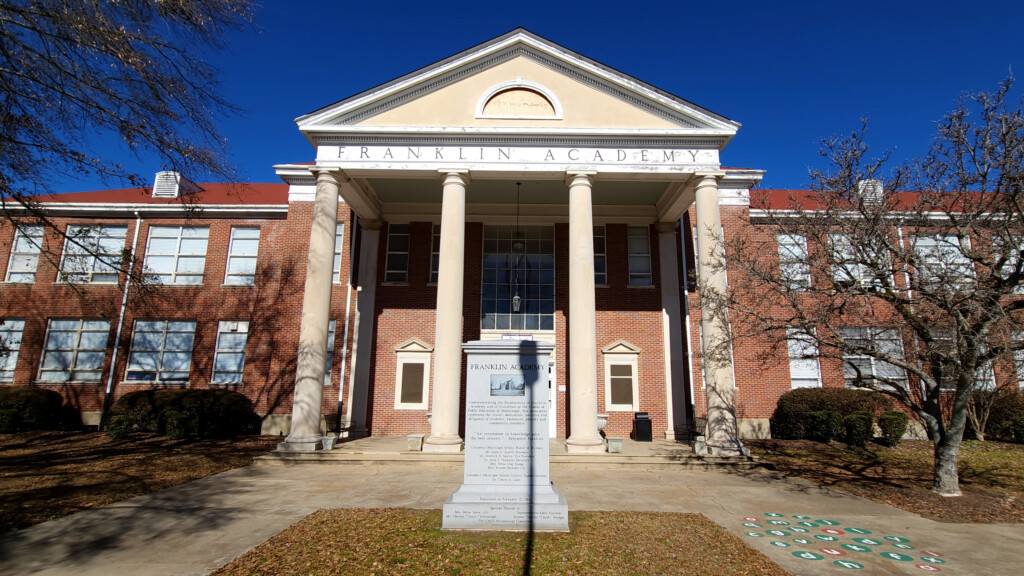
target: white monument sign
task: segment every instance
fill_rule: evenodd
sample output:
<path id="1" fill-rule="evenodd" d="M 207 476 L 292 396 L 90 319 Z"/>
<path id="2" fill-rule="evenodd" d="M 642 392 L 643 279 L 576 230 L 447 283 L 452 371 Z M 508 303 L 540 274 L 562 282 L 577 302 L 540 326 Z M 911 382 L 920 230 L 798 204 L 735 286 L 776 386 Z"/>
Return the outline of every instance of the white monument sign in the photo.
<path id="1" fill-rule="evenodd" d="M 464 484 L 443 505 L 442 529 L 568 531 L 568 509 L 565 497 L 551 486 L 549 471 L 548 406 L 548 360 L 553 344 L 543 342 L 502 340 L 498 341 L 476 341 L 462 344 L 467 356 L 467 383 Z"/>

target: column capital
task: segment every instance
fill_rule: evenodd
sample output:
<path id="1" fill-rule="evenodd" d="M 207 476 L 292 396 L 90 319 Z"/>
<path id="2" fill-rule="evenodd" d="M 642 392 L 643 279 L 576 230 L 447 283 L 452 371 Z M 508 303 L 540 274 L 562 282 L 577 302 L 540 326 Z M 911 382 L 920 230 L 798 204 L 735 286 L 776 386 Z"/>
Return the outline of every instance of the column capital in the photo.
<path id="1" fill-rule="evenodd" d="M 456 184 L 460 184 L 463 186 L 468 186 L 471 181 L 470 172 L 468 169 L 439 169 L 438 172 L 443 183 L 443 185 Z"/>
<path id="2" fill-rule="evenodd" d="M 332 180 L 339 185 L 349 181 L 349 178 L 342 169 L 336 167 L 318 166 L 310 166 L 309 170 L 316 178 L 318 182 L 328 179 Z"/>
<path id="3" fill-rule="evenodd" d="M 379 219 L 368 219 L 360 218 L 358 221 L 359 226 L 364 229 L 369 230 L 380 230 L 383 226 L 383 221 Z"/>
<path id="4" fill-rule="evenodd" d="M 698 188 L 713 186 L 717 187 L 720 179 L 727 174 L 723 171 L 703 171 L 701 172 L 695 172 L 694 175 L 697 180 L 695 187 Z"/>
<path id="5" fill-rule="evenodd" d="M 656 229 L 659 234 L 675 234 L 679 227 L 679 221 L 671 221 L 669 222 L 658 222 L 654 225 Z"/>
<path id="6" fill-rule="evenodd" d="M 567 186 L 580 185 L 585 183 L 588 186 L 592 187 L 597 173 L 596 171 L 566 171 L 564 181 Z"/>

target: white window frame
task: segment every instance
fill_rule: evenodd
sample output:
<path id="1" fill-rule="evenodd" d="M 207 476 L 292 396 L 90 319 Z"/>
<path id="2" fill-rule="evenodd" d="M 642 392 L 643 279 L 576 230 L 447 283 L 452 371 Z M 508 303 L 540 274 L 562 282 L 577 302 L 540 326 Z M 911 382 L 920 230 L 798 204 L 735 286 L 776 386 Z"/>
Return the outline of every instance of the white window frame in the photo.
<path id="1" fill-rule="evenodd" d="M 254 286 L 259 250 L 259 245 L 261 230 L 259 226 L 232 226 L 230 234 L 229 247 L 225 269 L 224 285 Z M 251 253 L 241 251 L 245 241 L 256 240 L 256 249 Z M 246 263 L 240 271 L 233 271 L 233 263 Z M 250 233 L 255 230 L 255 236 L 243 236 L 246 232 Z"/>
<path id="2" fill-rule="evenodd" d="M 244 383 L 243 379 L 245 364 L 246 350 L 248 342 L 249 321 L 219 321 L 211 378 L 211 386 L 240 386 Z M 222 355 L 234 355 L 241 354 L 241 361 L 237 370 L 218 370 L 218 362 Z M 242 348 L 231 348 L 222 346 L 222 336 L 229 334 L 240 334 L 245 334 Z M 237 380 L 218 380 L 218 374 L 238 374 Z"/>
<path id="3" fill-rule="evenodd" d="M 627 342 L 619 340 L 603 349 L 605 409 L 606 412 L 635 412 L 640 410 L 638 362 L 640 349 Z M 629 366 L 630 370 L 632 403 L 628 404 L 614 404 L 612 398 L 612 366 Z M 613 376 L 618 379 L 624 376 Z"/>
<path id="4" fill-rule="evenodd" d="M 411 339 L 395 348 L 397 358 L 394 403 L 395 410 L 427 410 L 430 396 L 431 364 L 431 355 L 433 348 L 419 340 Z M 407 364 L 423 364 L 423 375 L 422 396 L 419 402 L 402 402 L 404 370 Z"/>
<path id="5" fill-rule="evenodd" d="M 1019 349 L 1012 352 L 1017 383 L 1020 390 L 1024 390 L 1024 349 Z M 1024 331 L 1017 330 L 1012 333 L 1012 338 L 1015 343 L 1018 343 L 1024 340 Z"/>
<path id="6" fill-rule="evenodd" d="M 116 284 L 127 237 L 127 225 L 109 226 L 100 224 L 68 225 L 66 232 L 66 239 L 58 274 L 58 282 L 67 283 L 77 282 L 103 284 Z M 120 244 L 115 251 L 114 243 L 119 240 Z"/>
<path id="7" fill-rule="evenodd" d="M 441 228 L 440 224 L 433 224 L 432 229 L 431 254 L 431 265 L 429 283 L 436 285 L 438 281 L 439 271 Z"/>
<path id="8" fill-rule="evenodd" d="M 6 348 L 6 353 L 0 353 L 0 383 L 9 383 L 13 381 L 23 335 L 25 320 L 16 318 L 5 318 L 0 321 L 0 338 Z"/>
<path id="9" fill-rule="evenodd" d="M 951 234 L 933 234 L 929 235 L 916 235 L 912 237 L 912 247 L 919 260 L 919 264 L 916 268 L 919 285 L 938 288 L 951 281 L 955 281 L 954 287 L 964 288 L 972 285 L 975 279 L 975 272 L 972 262 L 961 251 L 958 238 Z M 970 248 L 969 238 L 967 239 L 968 249 Z"/>
<path id="10" fill-rule="evenodd" d="M 388 244 L 386 253 L 384 283 L 389 284 L 408 284 L 409 257 L 409 249 L 411 245 L 411 226 L 407 224 L 394 224 L 388 223 L 388 229 L 387 240 Z M 405 250 L 394 247 L 401 236 L 405 236 Z M 404 256 L 405 260 L 404 266 L 399 266 L 396 261 L 400 256 Z"/>
<path id="11" fill-rule="evenodd" d="M 192 358 L 195 340 L 196 320 L 140 319 L 134 321 L 127 366 L 125 370 L 125 382 L 135 384 L 167 385 L 182 386 L 187 384 L 190 378 Z M 187 354 L 186 370 L 165 370 L 165 356 L 176 354 L 182 355 Z M 140 366 L 133 368 L 139 357 L 153 353 L 157 355 L 155 369 L 145 369 Z M 141 334 L 159 334 L 159 347 L 155 349 L 143 348 L 140 339 Z M 189 335 L 188 347 L 169 347 L 168 334 L 173 335 Z M 184 372 L 184 378 L 162 378 L 165 374 L 171 372 L 180 373 Z M 150 373 L 153 378 L 147 378 Z"/>
<path id="12" fill-rule="evenodd" d="M 151 225 L 148 232 L 147 246 L 144 261 L 144 277 L 153 283 L 165 285 L 202 285 L 204 278 L 206 258 L 208 249 L 209 233 L 209 226 L 177 226 Z M 174 239 L 176 244 L 173 252 L 155 252 L 152 245 L 155 238 L 160 239 Z M 196 251 L 184 252 L 182 245 L 187 240 L 203 240 L 202 253 Z M 163 259 L 171 258 L 172 264 L 169 271 L 154 271 L 152 266 L 157 258 Z M 179 271 L 180 262 L 189 260 L 197 262 L 201 260 L 202 264 L 197 270 L 187 270 Z M 169 277 L 169 281 L 161 281 L 160 277 Z M 153 235 L 156 233 L 166 233 L 167 235 Z"/>
<path id="13" fill-rule="evenodd" d="M 333 353 L 335 344 L 336 326 L 336 320 L 332 319 L 329 320 L 327 344 L 325 359 L 325 364 L 324 387 L 329 387 L 331 384 L 331 380 L 333 357 Z"/>
<path id="14" fill-rule="evenodd" d="M 341 283 L 341 268 L 344 243 L 344 222 L 338 222 L 336 226 L 333 267 L 332 272 L 332 278 L 334 283 Z"/>
<path id="15" fill-rule="evenodd" d="M 847 282 L 854 283 L 863 288 L 879 287 L 881 283 L 880 279 L 874 278 L 873 272 L 869 266 L 860 262 L 852 243 L 847 235 L 840 233 L 828 233 L 829 248 L 833 257 L 832 276 L 833 282 L 840 285 Z M 846 260 L 842 257 L 853 257 L 853 261 Z"/>
<path id="16" fill-rule="evenodd" d="M 101 382 L 110 336 L 110 322 L 106 320 L 73 318 L 51 318 L 48 322 L 38 373 L 38 382 L 80 382 L 97 383 Z M 46 367 L 50 355 L 71 354 L 71 360 L 64 369 L 55 369 Z M 82 348 L 82 334 L 103 334 L 103 347 Z M 70 347 L 51 347 L 51 339 L 57 333 L 69 333 L 73 342 Z M 78 367 L 83 354 L 98 354 L 100 362 L 93 368 Z M 67 378 L 51 378 L 49 373 L 66 373 Z M 54 326 L 58 323 L 64 323 L 64 326 Z"/>
<path id="17" fill-rule="evenodd" d="M 777 236 L 778 251 L 780 266 L 780 280 L 789 290 L 805 290 L 811 286 L 811 279 L 810 266 L 808 262 L 808 249 L 806 236 L 794 234 L 780 233 Z"/>
<path id="18" fill-rule="evenodd" d="M 595 279 L 594 280 L 596 286 L 608 286 L 607 253 L 607 231 L 605 225 L 594 225 L 593 230 L 594 262 Z"/>
<path id="19" fill-rule="evenodd" d="M 789 328 L 787 332 L 787 346 L 789 362 L 791 389 L 802 388 L 813 388 L 822 387 L 821 373 L 818 347 L 816 341 L 804 331 L 796 328 Z"/>
<path id="20" fill-rule="evenodd" d="M 44 228 L 40 225 L 15 225 L 15 233 L 11 248 L 11 252 L 5 278 L 5 282 L 20 283 L 34 283 L 40 254 L 44 240 Z M 24 262 L 20 266 L 17 261 Z"/>
<path id="21" fill-rule="evenodd" d="M 898 346 L 898 355 L 905 358 L 905 353 L 901 336 L 898 330 L 894 328 L 870 327 L 842 327 L 840 332 L 844 340 L 856 339 L 874 342 L 876 348 L 880 349 L 887 343 Z M 844 385 L 848 388 L 865 388 L 851 383 L 856 377 L 856 372 L 850 364 L 855 360 L 868 362 L 869 373 L 864 375 L 873 380 L 875 375 L 889 366 L 902 372 L 902 378 L 893 380 L 902 380 L 902 387 L 907 389 L 908 383 L 906 371 L 902 368 L 889 363 L 870 355 L 850 354 L 843 350 L 843 365 Z M 893 356 L 897 356 L 897 351 L 895 347 L 888 353 Z M 886 386 L 883 382 L 878 382 L 878 386 Z"/>
<path id="22" fill-rule="evenodd" d="M 649 226 L 627 226 L 627 242 L 628 282 L 629 286 L 653 286 L 653 279 L 650 234 Z M 642 269 L 642 262 L 646 262 L 646 273 Z M 641 264 L 634 273 L 634 263 Z"/>

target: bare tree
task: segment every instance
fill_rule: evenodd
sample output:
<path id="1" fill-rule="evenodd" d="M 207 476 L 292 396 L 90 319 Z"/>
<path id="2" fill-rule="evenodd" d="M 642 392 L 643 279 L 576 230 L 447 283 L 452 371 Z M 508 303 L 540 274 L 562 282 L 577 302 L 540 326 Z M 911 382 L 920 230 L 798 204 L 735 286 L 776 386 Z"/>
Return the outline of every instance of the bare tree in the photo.
<path id="1" fill-rule="evenodd" d="M 965 95 L 951 113 L 937 123 L 938 132 L 927 154 L 881 177 L 887 157 L 869 159 L 863 126 L 848 136 L 823 140 L 822 155 L 832 164 L 829 171 L 812 171 L 812 189 L 804 192 L 762 192 L 752 202 L 751 219 L 756 233 L 727 242 L 730 291 L 704 295 L 705 302 L 719 305 L 732 323 L 732 341 L 754 339 L 774 345 L 766 355 L 776 358 L 787 349 L 842 370 L 847 385 L 886 393 L 908 409 L 922 424 L 935 447 L 933 490 L 941 495 L 959 496 L 957 458 L 976 390 L 996 388 L 991 364 L 1024 348 L 1024 214 L 1021 194 L 1024 129 L 1021 106 L 1006 106 L 1013 79 L 1007 79 L 995 92 Z"/>
<path id="2" fill-rule="evenodd" d="M 191 179 L 232 180 L 235 175 L 224 157 L 224 142 L 215 124 L 219 116 L 238 111 L 220 96 L 216 72 L 200 58 L 206 52 L 222 48 L 225 31 L 252 21 L 252 0 L 129 0 L 114 2 L 102 0 L 11 0 L 0 3 L 0 218 L 54 229 L 72 245 L 96 257 L 104 256 L 53 224 L 32 196 L 52 192 L 50 184 L 62 176 L 94 175 L 139 189 L 146 181 L 111 158 L 103 158 L 91 151 L 100 139 L 118 139 L 127 154 L 155 153 L 164 169 L 179 171 Z M 123 258 L 103 258 L 123 273 L 131 274 L 135 264 Z"/>

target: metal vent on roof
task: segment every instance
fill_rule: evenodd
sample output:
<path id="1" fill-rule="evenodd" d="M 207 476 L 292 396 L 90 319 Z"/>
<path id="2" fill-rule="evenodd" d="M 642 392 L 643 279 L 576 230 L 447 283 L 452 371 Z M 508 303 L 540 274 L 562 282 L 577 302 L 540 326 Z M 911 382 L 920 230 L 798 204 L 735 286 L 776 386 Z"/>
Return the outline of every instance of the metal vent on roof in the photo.
<path id="1" fill-rule="evenodd" d="M 177 198 L 184 195 L 195 193 L 201 190 L 199 186 L 193 183 L 179 173 L 174 171 L 163 171 L 156 173 L 152 193 L 152 197 L 157 198 Z"/>
<path id="2" fill-rule="evenodd" d="M 870 204 L 877 205 L 882 203 L 884 195 L 884 187 L 882 181 L 873 179 L 864 180 L 858 181 L 857 186 L 858 194 L 865 204 Z"/>

